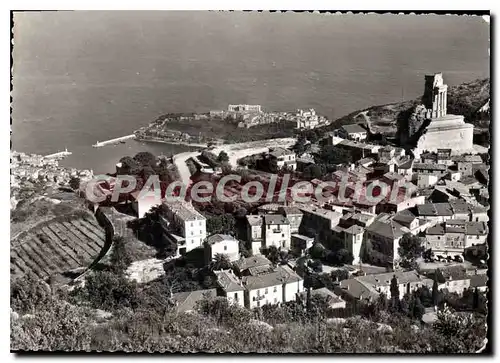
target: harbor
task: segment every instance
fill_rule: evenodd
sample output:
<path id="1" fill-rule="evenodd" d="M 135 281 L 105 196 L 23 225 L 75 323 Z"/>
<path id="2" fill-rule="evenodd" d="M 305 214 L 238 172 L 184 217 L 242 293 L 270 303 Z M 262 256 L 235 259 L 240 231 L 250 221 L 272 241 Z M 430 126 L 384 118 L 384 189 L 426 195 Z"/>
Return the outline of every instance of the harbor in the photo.
<path id="1" fill-rule="evenodd" d="M 131 139 L 135 139 L 135 134 L 130 134 L 132 135 L 128 135 L 121 137 L 116 138 L 101 142 L 97 141 L 96 144 L 92 145 L 94 147 L 100 147 L 114 144 L 123 143 L 127 140 Z"/>

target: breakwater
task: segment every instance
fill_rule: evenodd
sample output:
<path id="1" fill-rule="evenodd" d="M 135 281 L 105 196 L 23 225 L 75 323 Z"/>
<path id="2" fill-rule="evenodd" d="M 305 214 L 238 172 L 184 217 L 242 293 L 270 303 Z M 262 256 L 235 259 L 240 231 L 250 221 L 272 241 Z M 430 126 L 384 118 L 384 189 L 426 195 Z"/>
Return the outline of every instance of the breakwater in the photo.
<path id="1" fill-rule="evenodd" d="M 130 134 L 132 135 L 128 135 L 121 137 L 116 138 L 101 142 L 97 141 L 96 144 L 92 145 L 94 147 L 100 147 L 112 144 L 120 143 L 118 142 L 123 141 L 130 139 L 135 139 L 135 134 Z"/>
<path id="2" fill-rule="evenodd" d="M 67 156 L 72 155 L 72 152 L 71 152 L 66 149 L 63 151 L 51 154 L 44 156 L 46 158 L 63 158 Z"/>

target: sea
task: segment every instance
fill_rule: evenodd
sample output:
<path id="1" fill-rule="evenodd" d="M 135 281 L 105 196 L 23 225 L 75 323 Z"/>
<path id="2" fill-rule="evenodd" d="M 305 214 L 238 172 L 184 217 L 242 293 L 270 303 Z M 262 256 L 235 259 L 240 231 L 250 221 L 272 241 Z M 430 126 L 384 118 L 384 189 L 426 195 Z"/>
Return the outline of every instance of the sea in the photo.
<path id="1" fill-rule="evenodd" d="M 423 93 L 425 73 L 441 72 L 449 86 L 490 76 L 489 42 L 490 26 L 480 16 L 396 15 L 358 15 L 306 13 L 159 11 L 62 11 L 58 12 L 23 12 L 14 14 L 12 133 L 12 149 L 23 152 L 47 154 L 66 149 L 74 153 L 62 161 L 62 165 L 92 170 L 96 173 L 112 172 L 119 158 L 145 150 L 166 155 L 189 150 L 187 146 L 143 143 L 132 140 L 120 145 L 92 148 L 95 142 L 126 135 L 166 112 L 205 112 L 236 103 L 261 104 L 264 110 L 291 111 L 300 108 L 311 108 L 332 119 L 369 106 L 416 98 Z"/>

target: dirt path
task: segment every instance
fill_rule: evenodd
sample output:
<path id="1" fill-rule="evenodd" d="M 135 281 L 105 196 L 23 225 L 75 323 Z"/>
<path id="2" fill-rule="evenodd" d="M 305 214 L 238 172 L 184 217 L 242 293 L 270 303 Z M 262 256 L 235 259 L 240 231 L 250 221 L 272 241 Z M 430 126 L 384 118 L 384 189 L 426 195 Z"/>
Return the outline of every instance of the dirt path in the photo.
<path id="1" fill-rule="evenodd" d="M 228 154 L 229 158 L 229 164 L 234 168 L 238 167 L 237 161 L 242 158 L 248 156 L 258 154 L 269 151 L 269 148 L 278 147 L 282 147 L 286 148 L 291 146 L 295 144 L 296 140 L 295 138 L 283 138 L 281 139 L 275 139 L 261 140 L 252 142 L 233 144 L 223 145 L 214 149 L 213 153 L 217 155 L 222 151 L 224 151 Z"/>

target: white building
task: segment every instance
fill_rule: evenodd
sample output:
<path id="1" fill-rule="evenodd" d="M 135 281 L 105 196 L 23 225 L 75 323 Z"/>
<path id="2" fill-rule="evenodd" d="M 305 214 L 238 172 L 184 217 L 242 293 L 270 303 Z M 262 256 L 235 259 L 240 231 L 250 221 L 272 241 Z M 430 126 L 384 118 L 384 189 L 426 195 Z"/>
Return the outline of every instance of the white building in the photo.
<path id="1" fill-rule="evenodd" d="M 345 293 L 356 299 L 376 299 L 383 292 L 389 299 L 391 296 L 390 288 L 393 277 L 396 277 L 399 289 L 400 299 L 402 299 L 406 293 L 410 293 L 419 288 L 425 286 L 432 288 L 433 280 L 421 275 L 416 271 L 397 272 L 393 272 L 380 274 L 372 274 L 341 281 L 340 286 Z"/>
<path id="2" fill-rule="evenodd" d="M 190 203 L 182 202 L 165 203 L 165 201 L 162 205 L 163 212 L 163 216 L 161 216 L 161 223 L 168 237 L 169 237 L 177 241 L 179 246 L 179 253 L 182 254 L 202 246 L 203 242 L 206 238 L 206 218 L 197 211 L 195 209 Z"/>
<path id="3" fill-rule="evenodd" d="M 344 138 L 357 141 L 362 141 L 366 140 L 367 136 L 367 130 L 362 127 L 358 124 L 352 124 L 350 125 L 344 125 L 340 127 L 337 132 L 338 136 Z"/>
<path id="4" fill-rule="evenodd" d="M 439 177 L 433 174 L 424 174 L 418 173 L 417 176 L 417 186 L 420 188 L 425 188 L 436 185 L 439 179 Z"/>
<path id="5" fill-rule="evenodd" d="M 214 234 L 206 239 L 204 244 L 205 262 L 207 265 L 214 260 L 216 254 L 220 254 L 227 255 L 231 262 L 235 261 L 239 259 L 239 241 L 232 236 L 228 235 L 220 234 Z"/>
<path id="6" fill-rule="evenodd" d="M 237 304 L 244 308 L 244 293 L 245 289 L 242 285 L 241 282 L 237 276 L 235 276 L 232 270 L 224 270 L 222 271 L 216 271 L 214 272 L 217 278 L 217 283 L 222 291 L 220 295 L 225 296 L 230 303 Z"/>
<path id="7" fill-rule="evenodd" d="M 280 169 L 286 167 L 292 170 L 296 170 L 297 166 L 295 153 L 293 151 L 283 148 L 276 148 L 271 150 L 269 154 L 270 158 L 276 160 L 277 166 Z"/>
<path id="8" fill-rule="evenodd" d="M 426 229 L 426 248 L 431 248 L 436 255 L 441 255 L 444 257 L 462 255 L 465 249 L 477 245 L 485 244 L 488 233 L 488 227 L 486 222 L 472 222 L 464 220 L 452 219 L 442 223 Z"/>
<path id="9" fill-rule="evenodd" d="M 316 113 L 314 109 L 310 109 L 306 111 L 299 109 L 298 111 L 297 109 L 296 120 L 297 123 L 296 128 L 299 129 L 312 129 L 318 126 L 320 122 L 320 118 Z"/>
<path id="10" fill-rule="evenodd" d="M 264 243 L 265 247 L 274 246 L 278 248 L 290 249 L 291 237 L 290 222 L 285 216 L 277 214 L 269 214 L 264 216 L 264 225 L 265 233 L 264 231 L 265 238 Z"/>
<path id="11" fill-rule="evenodd" d="M 277 304 L 292 301 L 304 290 L 303 285 L 303 279 L 287 266 L 278 266 L 259 274 L 246 276 L 242 277 L 242 283 L 245 288 L 245 306 L 251 309 L 261 307 L 266 304 Z"/>
<path id="12" fill-rule="evenodd" d="M 253 105 L 243 104 L 240 104 L 236 105 L 228 105 L 228 112 L 258 112 L 258 113 L 262 112 L 261 109 L 261 105 Z"/>
<path id="13" fill-rule="evenodd" d="M 247 241 L 251 242 L 251 247 L 253 255 L 260 254 L 260 250 L 263 246 L 262 227 L 263 223 L 261 215 L 246 215 L 247 223 Z"/>

